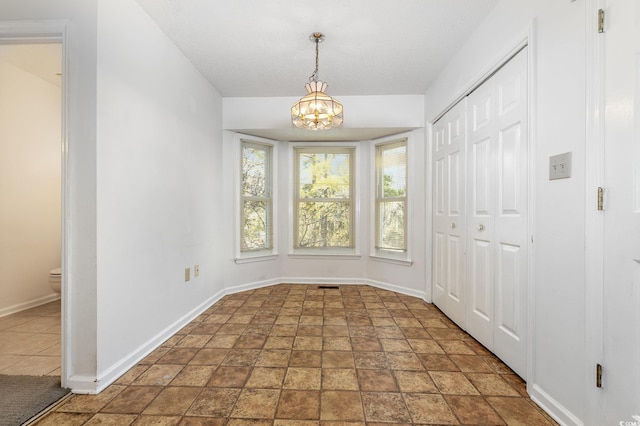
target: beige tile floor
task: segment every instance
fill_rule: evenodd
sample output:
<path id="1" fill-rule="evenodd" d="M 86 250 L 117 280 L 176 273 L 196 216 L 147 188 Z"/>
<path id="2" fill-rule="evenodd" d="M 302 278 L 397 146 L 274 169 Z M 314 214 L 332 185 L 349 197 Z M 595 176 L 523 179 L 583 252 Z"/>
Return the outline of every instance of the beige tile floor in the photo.
<path id="1" fill-rule="evenodd" d="M 305 285 L 279 285 L 227 296 L 207 310 L 98 395 L 74 395 L 38 421 L 37 425 L 179 425 L 366 426 L 423 424 L 544 425 L 556 424 L 526 395 L 524 382 L 493 355 L 451 322 L 435 307 L 415 298 L 366 286 L 341 286 L 339 290 L 324 290 Z"/>
<path id="2" fill-rule="evenodd" d="M 15 375 L 60 375 L 61 355 L 61 316 L 60 299 L 28 310 L 0 318 L 0 374 Z"/>

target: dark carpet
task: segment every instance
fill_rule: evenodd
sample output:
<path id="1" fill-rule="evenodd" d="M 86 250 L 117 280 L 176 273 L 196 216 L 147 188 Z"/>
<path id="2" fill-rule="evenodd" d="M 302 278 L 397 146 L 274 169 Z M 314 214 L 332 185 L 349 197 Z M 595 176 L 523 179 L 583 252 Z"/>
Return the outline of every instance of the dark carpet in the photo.
<path id="1" fill-rule="evenodd" d="M 21 425 L 41 412 L 56 402 L 68 393 L 69 389 L 61 388 L 60 378 L 53 376 L 16 376 L 0 375 L 0 425 L 5 426 L 17 426 Z"/>

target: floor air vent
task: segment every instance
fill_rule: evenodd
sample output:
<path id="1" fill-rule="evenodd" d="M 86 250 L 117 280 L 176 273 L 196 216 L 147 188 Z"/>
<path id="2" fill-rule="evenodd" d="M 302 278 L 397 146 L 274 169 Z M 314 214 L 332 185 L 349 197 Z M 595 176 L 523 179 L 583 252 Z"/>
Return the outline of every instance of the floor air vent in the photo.
<path id="1" fill-rule="evenodd" d="M 338 290 L 339 288 L 339 286 L 333 285 L 320 285 L 316 288 L 321 289 Z"/>

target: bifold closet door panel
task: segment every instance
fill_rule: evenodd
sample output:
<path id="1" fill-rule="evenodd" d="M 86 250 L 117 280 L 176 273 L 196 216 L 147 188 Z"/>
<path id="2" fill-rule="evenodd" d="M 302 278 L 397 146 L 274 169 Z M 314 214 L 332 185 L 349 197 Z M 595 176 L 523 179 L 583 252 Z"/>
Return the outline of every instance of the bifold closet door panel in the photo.
<path id="1" fill-rule="evenodd" d="M 467 282 L 467 331 L 489 349 L 493 351 L 494 305 L 494 270 L 495 258 L 494 223 L 496 199 L 495 186 L 495 133 L 494 129 L 495 119 L 495 87 L 493 79 L 489 79 L 467 97 L 468 119 L 468 164 L 469 170 L 467 183 L 468 193 L 467 249 L 468 257 Z"/>
<path id="2" fill-rule="evenodd" d="M 496 258 L 495 273 L 495 321 L 494 352 L 522 377 L 526 374 L 527 304 L 528 257 L 528 144 L 527 53 L 525 49 L 508 62 L 494 77 L 495 81 L 497 101 L 496 107 L 497 213 L 495 217 L 495 254 Z"/>
<path id="3" fill-rule="evenodd" d="M 465 172 L 466 168 L 465 157 L 465 102 L 461 101 L 434 124 L 433 155 L 434 190 L 433 195 L 434 204 L 433 239 L 434 266 L 433 273 L 433 301 L 446 315 L 463 328 L 465 323 L 465 263 L 464 258 L 465 242 L 464 238 L 465 226 Z"/>
<path id="4" fill-rule="evenodd" d="M 522 377 L 526 378 L 526 306 L 528 267 L 527 241 L 528 183 L 528 151 L 527 48 L 521 51 L 468 97 L 468 152 L 469 156 L 467 250 L 467 331 L 492 351 Z"/>

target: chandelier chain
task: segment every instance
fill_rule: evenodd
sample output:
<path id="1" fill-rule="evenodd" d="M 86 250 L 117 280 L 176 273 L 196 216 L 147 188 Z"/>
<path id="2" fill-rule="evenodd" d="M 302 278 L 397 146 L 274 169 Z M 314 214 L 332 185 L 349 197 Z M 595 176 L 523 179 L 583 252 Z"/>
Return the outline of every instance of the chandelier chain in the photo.
<path id="1" fill-rule="evenodd" d="M 318 81 L 319 71 L 319 39 L 320 38 L 316 37 L 315 42 L 316 46 L 315 47 L 315 56 L 316 54 L 315 63 L 315 69 L 311 76 L 309 77 L 309 81 L 312 82 L 316 82 Z"/>

